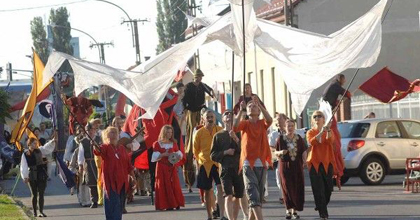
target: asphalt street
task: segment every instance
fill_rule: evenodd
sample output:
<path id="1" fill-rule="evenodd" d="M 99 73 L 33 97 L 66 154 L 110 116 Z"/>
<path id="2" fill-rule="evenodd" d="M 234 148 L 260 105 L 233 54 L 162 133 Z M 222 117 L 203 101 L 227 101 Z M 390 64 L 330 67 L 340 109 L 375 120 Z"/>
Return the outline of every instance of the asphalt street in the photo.
<path id="1" fill-rule="evenodd" d="M 363 184 L 359 178 L 351 178 L 340 192 L 336 187 L 333 193 L 329 209 L 330 219 L 420 219 L 420 194 L 416 193 L 406 193 L 402 187 L 403 175 L 397 175 L 395 176 L 387 176 L 384 182 L 379 186 L 367 186 Z M 47 186 L 45 202 L 45 213 L 48 215 L 48 219 L 61 220 L 86 219 L 93 220 L 100 220 L 105 219 L 103 212 L 103 206 L 96 209 L 83 208 L 78 205 L 76 195 L 71 196 L 68 190 L 58 177 L 54 176 Z M 156 211 L 151 204 L 150 197 L 135 196 L 134 202 L 127 205 L 128 213 L 122 217 L 127 220 L 149 219 L 158 220 L 197 220 L 206 219 L 206 211 L 201 205 L 197 189 L 189 194 L 184 186 L 183 190 L 186 201 L 185 207 L 177 211 Z M 263 215 L 266 220 L 284 219 L 285 211 L 284 206 L 279 203 L 279 192 L 276 186 L 274 172 L 269 170 L 269 197 L 263 207 Z M 314 210 L 314 202 L 308 176 L 306 172 L 305 185 L 305 206 L 304 211 L 300 212 L 301 219 L 318 219 L 318 214 Z M 30 207 L 30 192 L 28 187 L 21 181 L 19 181 L 15 194 L 17 200 L 22 201 L 26 206 Z M 9 194 L 15 181 L 12 179 L 0 181 L 0 186 Z M 183 179 L 180 174 L 181 183 Z M 242 216 L 238 218 L 242 220 Z"/>

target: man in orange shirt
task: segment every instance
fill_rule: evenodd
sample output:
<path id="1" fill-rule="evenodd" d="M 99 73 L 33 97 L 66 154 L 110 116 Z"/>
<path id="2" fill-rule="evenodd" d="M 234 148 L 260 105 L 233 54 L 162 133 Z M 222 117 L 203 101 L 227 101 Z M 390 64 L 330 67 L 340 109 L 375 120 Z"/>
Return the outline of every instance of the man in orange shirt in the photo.
<path id="1" fill-rule="evenodd" d="M 272 166 L 271 151 L 268 143 L 267 130 L 273 122 L 272 118 L 268 112 L 257 98 L 255 98 L 246 105 L 244 101 L 241 104 L 241 110 L 235 118 L 234 125 L 237 131 L 242 131 L 240 167 L 242 170 L 247 197 L 249 201 L 250 211 L 249 215 L 251 219 L 261 220 L 263 219 L 261 206 L 264 195 L 265 186 L 267 171 L 267 167 Z M 248 121 L 242 118 L 245 111 L 249 117 Z M 262 111 L 264 119 L 260 120 L 259 117 Z"/>

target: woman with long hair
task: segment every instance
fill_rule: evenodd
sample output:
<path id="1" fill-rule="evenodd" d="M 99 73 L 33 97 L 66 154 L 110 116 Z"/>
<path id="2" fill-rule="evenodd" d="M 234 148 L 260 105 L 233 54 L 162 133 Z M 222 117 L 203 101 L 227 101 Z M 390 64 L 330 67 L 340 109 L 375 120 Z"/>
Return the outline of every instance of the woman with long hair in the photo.
<path id="1" fill-rule="evenodd" d="M 303 211 L 304 199 L 304 191 L 303 155 L 307 148 L 307 147 L 303 140 L 299 135 L 295 133 L 295 121 L 287 118 L 286 123 L 286 133 L 281 135 L 277 141 L 275 154 L 279 159 L 279 174 L 281 178 L 282 190 L 283 197 L 286 208 L 286 219 L 298 219 L 300 218 L 296 211 Z"/>
<path id="2" fill-rule="evenodd" d="M 179 149 L 175 139 L 174 138 L 174 131 L 173 127 L 169 125 L 165 125 L 161 129 L 158 140 L 154 143 L 153 147 L 152 162 L 157 162 L 156 168 L 155 181 L 156 198 L 155 205 L 156 210 L 169 210 L 178 209 L 185 204 L 184 197 L 181 189 L 177 170 L 178 166 L 174 161 L 182 159 L 183 154 Z M 171 161 L 168 157 L 175 157 L 177 160 Z"/>
<path id="3" fill-rule="evenodd" d="M 22 178 L 26 184 L 28 184 L 31 192 L 33 212 L 35 218 L 37 215 L 37 208 L 39 209 L 39 213 L 38 217 L 48 217 L 43 213 L 44 203 L 44 193 L 46 188 L 48 176 L 47 167 L 47 161 L 44 155 L 50 154 L 54 151 L 56 143 L 56 136 L 54 136 L 54 139 L 48 142 L 44 145 L 38 148 L 38 140 L 35 138 L 29 138 L 27 142 L 28 149 L 22 156 L 20 169 Z"/>
<path id="4" fill-rule="evenodd" d="M 320 111 L 315 111 L 312 115 L 312 128 L 306 133 L 308 144 L 311 146 L 308 155 L 307 161 L 310 179 L 316 206 L 314 210 L 318 211 L 321 219 L 328 219 L 328 212 L 327 208 L 333 189 L 333 175 L 337 173 L 336 167 L 336 163 L 333 146 L 334 140 L 334 136 L 331 130 L 331 125 L 329 122 L 326 126 L 325 115 Z"/>
<path id="5" fill-rule="evenodd" d="M 102 171 L 101 175 L 104 192 L 104 207 L 106 220 L 122 220 L 123 206 L 125 198 L 126 193 L 129 189 L 128 175 L 134 176 L 133 168 L 130 162 L 130 158 L 126 151 L 125 146 L 117 144 L 119 137 L 119 133 L 118 128 L 110 126 L 105 130 L 102 133 L 103 144 L 99 148 L 94 150 L 95 155 L 102 157 Z"/>

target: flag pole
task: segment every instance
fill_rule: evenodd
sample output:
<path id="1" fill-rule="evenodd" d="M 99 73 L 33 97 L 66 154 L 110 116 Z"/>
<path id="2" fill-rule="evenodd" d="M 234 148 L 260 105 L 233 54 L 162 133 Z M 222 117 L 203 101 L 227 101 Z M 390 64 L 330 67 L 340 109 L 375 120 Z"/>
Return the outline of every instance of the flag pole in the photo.
<path id="1" fill-rule="evenodd" d="M 232 111 L 234 107 L 234 59 L 235 55 L 233 49 L 232 51 L 232 72 L 231 87 L 231 101 Z"/>
<path id="2" fill-rule="evenodd" d="M 243 96 L 245 101 L 245 89 L 246 67 L 246 62 L 245 49 L 246 45 L 245 36 L 245 17 L 244 0 L 242 0 L 242 25 L 243 31 L 242 29 L 243 35 Z"/>
<path id="3" fill-rule="evenodd" d="M 98 144 L 89 134 L 85 129 L 85 128 L 82 123 L 79 122 L 77 118 L 74 114 L 69 108 L 66 103 L 62 98 L 63 97 L 57 96 L 57 100 L 58 100 L 65 106 L 68 111 L 72 116 L 75 120 L 77 124 L 79 124 L 83 132 L 86 136 L 92 143 L 95 149 L 99 152 L 101 152 L 100 148 Z M 56 80 L 53 76 L 54 84 Z"/>

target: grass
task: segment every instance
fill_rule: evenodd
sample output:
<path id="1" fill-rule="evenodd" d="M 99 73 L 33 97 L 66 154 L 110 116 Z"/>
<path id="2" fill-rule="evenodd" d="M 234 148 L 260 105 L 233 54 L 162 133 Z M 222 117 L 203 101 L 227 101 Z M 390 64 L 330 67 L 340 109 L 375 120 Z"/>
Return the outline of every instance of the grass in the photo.
<path id="1" fill-rule="evenodd" d="M 5 195 L 0 195 L 0 220 L 23 220 L 25 219 L 21 211 L 20 211 L 18 206 L 9 198 Z"/>

